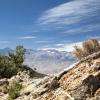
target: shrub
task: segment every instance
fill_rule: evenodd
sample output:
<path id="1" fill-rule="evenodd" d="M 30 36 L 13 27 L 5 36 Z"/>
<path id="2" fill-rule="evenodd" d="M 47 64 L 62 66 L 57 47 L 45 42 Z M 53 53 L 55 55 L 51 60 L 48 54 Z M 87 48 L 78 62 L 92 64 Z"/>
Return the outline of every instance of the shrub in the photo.
<path id="1" fill-rule="evenodd" d="M 86 40 L 88 41 L 84 41 L 82 45 L 83 45 L 84 56 L 91 54 L 93 50 L 93 45 L 91 40 Z"/>
<path id="2" fill-rule="evenodd" d="M 9 51 L 8 56 L 2 55 L 0 55 L 0 78 L 10 78 L 15 75 L 17 75 L 18 72 L 23 71 L 28 71 L 30 76 L 33 77 L 35 76 L 35 72 L 37 72 L 31 68 L 30 69 L 27 65 L 23 65 L 23 64 L 25 57 L 25 50 L 23 46 L 18 46 L 17 45 L 16 50 L 15 52 L 10 52 Z"/>
<path id="3" fill-rule="evenodd" d="M 0 77 L 3 78 L 8 78 L 12 77 L 12 76 L 17 74 L 20 70 L 22 70 L 24 60 L 24 56 L 25 50 L 24 52 L 25 48 L 24 50 L 23 46 L 17 46 L 16 49 L 16 53 L 12 53 L 11 51 L 8 55 L 9 56 L 0 55 Z"/>
<path id="4" fill-rule="evenodd" d="M 73 52 L 76 56 L 78 59 L 82 59 L 82 58 L 87 56 L 91 54 L 99 51 L 100 49 L 100 45 L 97 39 L 89 39 L 91 40 L 84 41 L 82 44 L 82 48 L 78 47 L 79 46 L 74 46 L 74 51 Z"/>
<path id="5" fill-rule="evenodd" d="M 83 55 L 83 51 L 82 48 L 78 47 L 79 46 L 74 46 L 75 51 L 74 49 L 73 53 L 78 57 L 76 58 L 81 59 Z"/>
<path id="6" fill-rule="evenodd" d="M 95 52 L 100 50 L 100 45 L 97 39 L 91 39 L 93 46 L 93 48 Z"/>
<path id="7" fill-rule="evenodd" d="M 8 100 L 13 100 L 19 96 L 21 88 L 23 87 L 21 86 L 23 85 L 19 84 L 20 83 L 14 80 L 11 84 L 9 88 L 8 95 Z"/>

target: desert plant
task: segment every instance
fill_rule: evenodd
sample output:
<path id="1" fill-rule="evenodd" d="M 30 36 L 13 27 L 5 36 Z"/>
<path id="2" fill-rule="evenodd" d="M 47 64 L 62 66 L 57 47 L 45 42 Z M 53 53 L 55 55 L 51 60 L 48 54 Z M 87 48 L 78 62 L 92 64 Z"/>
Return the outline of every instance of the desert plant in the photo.
<path id="1" fill-rule="evenodd" d="M 16 53 L 9 52 L 8 55 L 9 56 L 1 55 L 0 56 L 0 77 L 3 78 L 8 78 L 12 77 L 12 76 L 17 74 L 19 71 L 23 69 L 24 55 L 24 51 L 25 53 L 24 49 L 25 50 L 23 46 L 17 46 L 16 49 Z"/>
<path id="2" fill-rule="evenodd" d="M 93 47 L 94 52 L 95 52 L 100 50 L 100 44 L 97 39 L 91 39 L 91 40 Z"/>
<path id="3" fill-rule="evenodd" d="M 78 47 L 79 46 L 74 46 L 74 51 L 73 52 L 79 60 L 80 59 L 83 57 L 83 52 L 82 48 Z"/>
<path id="4" fill-rule="evenodd" d="M 16 63 L 18 66 L 22 66 L 22 65 L 24 61 L 25 54 L 25 50 L 23 46 L 20 45 L 16 47 Z"/>
<path id="5" fill-rule="evenodd" d="M 9 88 L 8 95 L 8 100 L 13 100 L 19 96 L 21 88 L 23 87 L 21 86 L 23 85 L 19 84 L 19 82 L 14 80 L 11 84 Z"/>
<path id="6" fill-rule="evenodd" d="M 78 59 L 82 59 L 82 58 L 87 56 L 91 54 L 99 51 L 100 49 L 100 45 L 97 39 L 90 39 L 88 40 L 83 42 L 82 44 L 82 48 L 77 46 L 74 46 L 74 50 L 75 49 L 73 52 Z"/>
<path id="7" fill-rule="evenodd" d="M 35 73 L 36 71 L 30 68 L 26 65 L 23 64 L 25 57 L 25 50 L 23 46 L 19 45 L 16 47 L 16 51 L 14 52 L 9 52 L 7 56 L 3 55 L 0 55 L 0 78 L 10 78 L 15 75 L 17 75 L 18 72 L 23 71 L 29 71 L 29 75 L 32 77 L 36 76 L 35 75 Z"/>
<path id="8" fill-rule="evenodd" d="M 82 45 L 83 47 L 84 55 L 86 56 L 92 53 L 93 51 L 93 45 L 91 40 L 86 40 L 88 41 L 84 41 Z"/>
<path id="9" fill-rule="evenodd" d="M 88 40 L 84 42 L 83 43 L 83 49 L 85 50 L 83 50 L 86 56 L 95 52 L 99 51 L 100 49 L 100 45 L 97 39 L 91 39 L 89 40 Z"/>

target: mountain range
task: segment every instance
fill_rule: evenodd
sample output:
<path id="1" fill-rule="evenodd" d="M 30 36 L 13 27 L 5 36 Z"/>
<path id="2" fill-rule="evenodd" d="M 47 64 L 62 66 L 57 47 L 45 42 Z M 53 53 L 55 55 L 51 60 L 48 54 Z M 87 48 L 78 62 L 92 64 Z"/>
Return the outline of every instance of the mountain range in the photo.
<path id="1" fill-rule="evenodd" d="M 38 50 L 26 49 L 25 55 L 25 59 L 24 64 L 25 64 L 32 68 L 37 70 L 38 71 L 42 73 L 49 74 L 54 74 L 59 72 L 70 65 L 71 64 L 75 62 L 75 58 L 72 53 L 64 51 L 50 50 L 52 49 L 44 50 Z M 0 53 L 3 54 L 7 55 L 9 51 L 10 52 L 14 52 L 15 51 L 9 48 L 3 48 L 5 49 L 0 49 Z"/>

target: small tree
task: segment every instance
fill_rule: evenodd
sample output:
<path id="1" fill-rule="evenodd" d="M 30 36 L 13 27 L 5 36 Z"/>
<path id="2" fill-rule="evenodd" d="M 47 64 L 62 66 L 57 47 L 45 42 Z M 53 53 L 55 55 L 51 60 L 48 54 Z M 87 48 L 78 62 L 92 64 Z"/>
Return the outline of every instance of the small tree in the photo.
<path id="1" fill-rule="evenodd" d="M 16 47 L 16 52 L 14 53 L 9 53 L 9 64 L 14 68 L 16 68 L 16 66 L 18 70 L 19 69 L 21 68 L 24 61 L 25 50 L 24 47 L 19 45 L 19 46 Z"/>
<path id="2" fill-rule="evenodd" d="M 26 65 L 23 65 L 23 64 L 25 57 L 25 50 L 23 46 L 20 45 L 16 47 L 16 51 L 14 52 L 9 52 L 8 56 L 0 55 L 0 78 L 9 78 L 13 76 L 14 75 L 15 75 L 20 71 L 29 71 L 29 72 L 32 76 L 34 72 L 34 70 L 33 70 Z"/>
<path id="3" fill-rule="evenodd" d="M 25 56 L 25 51 L 24 47 L 19 45 L 19 46 L 16 47 L 16 62 L 18 66 L 22 66 L 22 65 L 24 61 L 24 56 L 25 58 L 24 54 Z"/>
<path id="4" fill-rule="evenodd" d="M 0 55 L 0 77 L 3 78 L 5 77 L 8 78 L 12 76 L 17 74 L 17 72 L 23 69 L 23 65 L 22 65 L 24 61 L 24 58 L 25 50 L 23 46 L 17 46 L 16 48 L 16 52 L 9 52 L 8 56 Z"/>

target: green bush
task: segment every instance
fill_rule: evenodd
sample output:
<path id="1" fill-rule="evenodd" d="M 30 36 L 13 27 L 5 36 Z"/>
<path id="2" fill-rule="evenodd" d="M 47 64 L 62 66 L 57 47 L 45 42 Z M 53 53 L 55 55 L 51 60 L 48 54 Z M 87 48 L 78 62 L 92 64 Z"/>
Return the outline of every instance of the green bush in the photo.
<path id="1" fill-rule="evenodd" d="M 12 85 L 9 87 L 8 96 L 8 100 L 13 100 L 19 96 L 21 88 L 22 88 L 22 85 L 20 84 L 18 83 L 20 82 L 14 81 L 10 84 Z"/>
<path id="2" fill-rule="evenodd" d="M 28 71 L 31 77 L 33 77 L 35 72 L 34 70 L 30 68 L 26 65 L 23 65 L 23 64 L 25 57 L 25 50 L 23 46 L 18 46 L 17 45 L 16 50 L 13 54 L 13 52 L 9 52 L 8 55 L 9 56 L 1 55 L 0 56 L 0 78 L 10 78 L 18 73 L 18 72 L 23 71 Z"/>
<path id="3" fill-rule="evenodd" d="M 8 78 L 12 77 L 12 76 L 17 74 L 18 72 L 22 70 L 23 66 L 24 58 L 25 48 L 24 50 L 23 46 L 17 46 L 16 49 L 16 53 L 11 53 L 11 52 L 7 55 L 9 56 L 0 55 L 0 78 Z"/>

